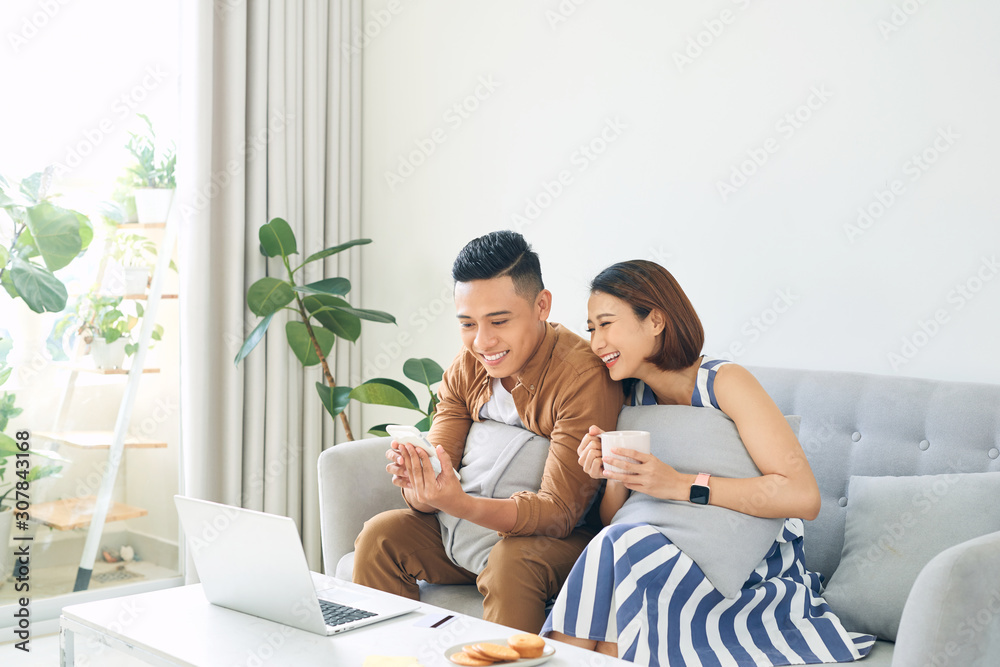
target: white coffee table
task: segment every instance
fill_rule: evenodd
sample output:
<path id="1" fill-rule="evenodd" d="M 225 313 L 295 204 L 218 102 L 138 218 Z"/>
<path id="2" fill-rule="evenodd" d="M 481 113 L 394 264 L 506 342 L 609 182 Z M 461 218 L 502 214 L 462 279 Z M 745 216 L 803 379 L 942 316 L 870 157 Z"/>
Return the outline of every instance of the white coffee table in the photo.
<path id="1" fill-rule="evenodd" d="M 416 612 L 332 637 L 321 636 L 216 606 L 207 602 L 200 585 L 192 585 L 64 607 L 60 620 L 61 666 L 74 666 L 75 638 L 87 638 L 154 665 L 199 667 L 285 665 L 307 667 L 314 665 L 345 667 L 361 666 L 369 655 L 413 656 L 426 667 L 452 665 L 444 656 L 445 650 L 457 644 L 477 640 L 506 637 L 518 631 L 461 614 L 437 628 L 421 627 L 420 622 L 430 616 L 440 617 L 453 612 L 423 603 Z M 552 667 L 629 665 L 633 664 L 555 642 L 556 654 L 545 664 Z M 328 578 L 313 574 L 320 583 Z"/>

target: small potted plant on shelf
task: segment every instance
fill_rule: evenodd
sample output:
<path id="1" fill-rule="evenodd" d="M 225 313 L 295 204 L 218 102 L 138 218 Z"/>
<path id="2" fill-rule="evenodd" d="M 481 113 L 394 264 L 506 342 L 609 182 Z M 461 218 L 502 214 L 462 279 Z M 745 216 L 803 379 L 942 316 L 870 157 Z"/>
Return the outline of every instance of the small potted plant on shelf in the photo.
<path id="1" fill-rule="evenodd" d="M 118 233 L 112 238 L 109 256 L 120 266 L 124 274 L 123 295 L 128 296 L 142 295 L 146 293 L 151 269 L 155 264 L 157 253 L 156 244 L 147 237 L 138 234 L 128 233 Z"/>
<path id="2" fill-rule="evenodd" d="M 143 114 L 137 114 L 146 123 L 147 131 L 143 136 L 131 133 L 126 148 L 136 160 L 136 164 L 128 168 L 132 178 L 137 216 L 139 223 L 164 222 L 169 211 L 176 185 L 175 178 L 176 153 L 173 148 L 157 156 L 153 126 L 149 118 Z"/>
<path id="3" fill-rule="evenodd" d="M 80 337 L 84 343 L 89 345 L 95 366 L 103 370 L 120 369 L 124 367 L 125 358 L 134 354 L 139 349 L 132 333 L 146 312 L 140 303 L 125 300 L 120 296 L 108 296 L 92 291 L 79 298 L 74 309 L 57 322 L 53 329 L 52 339 L 58 341 L 57 346 L 61 348 L 63 339 L 67 334 Z M 153 342 L 162 340 L 163 329 L 161 325 L 155 325 L 152 335 Z"/>
<path id="4" fill-rule="evenodd" d="M 100 215 L 107 226 L 108 241 L 105 247 L 108 259 L 112 260 L 107 266 L 102 280 L 101 293 L 113 296 L 136 297 L 144 295 L 148 286 L 150 274 L 155 266 L 157 257 L 157 244 L 148 237 L 140 233 L 124 231 L 126 212 L 119 202 L 107 201 L 99 204 Z M 173 271 L 178 269 L 172 260 L 169 265 Z"/>
<path id="5" fill-rule="evenodd" d="M 119 307 L 122 303 L 122 297 L 95 296 L 84 301 L 85 307 L 81 317 L 82 323 L 77 332 L 90 346 L 95 366 L 100 369 L 117 369 L 123 367 L 126 354 L 126 347 L 131 341 L 131 331 L 137 323 L 137 318 L 128 317 Z"/>

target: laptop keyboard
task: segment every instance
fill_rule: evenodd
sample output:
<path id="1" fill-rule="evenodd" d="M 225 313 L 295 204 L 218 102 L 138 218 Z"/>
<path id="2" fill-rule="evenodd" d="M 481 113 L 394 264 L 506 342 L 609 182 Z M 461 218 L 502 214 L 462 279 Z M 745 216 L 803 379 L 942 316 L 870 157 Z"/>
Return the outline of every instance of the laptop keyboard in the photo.
<path id="1" fill-rule="evenodd" d="M 371 617 L 376 615 L 375 613 L 352 607 L 331 602 L 326 600 L 320 599 L 319 601 L 325 622 L 329 626 L 338 626 L 353 621 Z"/>

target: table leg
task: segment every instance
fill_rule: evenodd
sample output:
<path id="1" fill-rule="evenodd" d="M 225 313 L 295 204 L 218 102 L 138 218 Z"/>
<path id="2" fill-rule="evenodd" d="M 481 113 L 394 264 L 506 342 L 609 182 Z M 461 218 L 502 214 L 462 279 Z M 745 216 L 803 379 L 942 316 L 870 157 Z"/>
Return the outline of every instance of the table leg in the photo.
<path id="1" fill-rule="evenodd" d="M 72 630 L 64 624 L 60 624 L 60 667 L 72 667 L 75 663 L 75 658 L 74 654 L 75 648 L 75 636 Z"/>

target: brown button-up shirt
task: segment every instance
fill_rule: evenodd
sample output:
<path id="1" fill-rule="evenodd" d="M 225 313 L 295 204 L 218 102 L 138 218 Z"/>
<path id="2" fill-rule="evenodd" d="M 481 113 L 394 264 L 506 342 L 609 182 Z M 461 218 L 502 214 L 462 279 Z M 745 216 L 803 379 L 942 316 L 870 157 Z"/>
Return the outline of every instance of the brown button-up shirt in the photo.
<path id="1" fill-rule="evenodd" d="M 582 338 L 558 324 L 547 323 L 544 339 L 517 378 L 517 383 L 511 392 L 518 414 L 526 429 L 551 440 L 539 492 L 525 491 L 514 494 L 517 510 L 515 527 L 503 536 L 544 535 L 563 539 L 572 532 L 589 506 L 600 483 L 586 474 L 578 463 L 577 448 L 590 426 L 595 424 L 605 430 L 614 430 L 623 401 L 623 393 L 619 383 L 612 380 L 604 366 Z M 445 373 L 437 395 L 440 400 L 428 439 L 433 446 L 441 445 L 454 463 L 462 460 L 467 435 L 472 421 L 480 421 L 480 411 L 492 396 L 492 379 L 472 352 L 463 348 Z"/>

